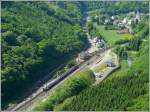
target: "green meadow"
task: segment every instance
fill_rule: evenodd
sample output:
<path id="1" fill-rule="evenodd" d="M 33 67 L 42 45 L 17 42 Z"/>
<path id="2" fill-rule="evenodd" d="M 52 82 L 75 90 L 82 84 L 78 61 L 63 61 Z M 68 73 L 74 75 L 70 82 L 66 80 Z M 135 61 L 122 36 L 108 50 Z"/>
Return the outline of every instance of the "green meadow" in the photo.
<path id="1" fill-rule="evenodd" d="M 119 40 L 124 39 L 127 40 L 125 39 L 129 40 L 133 37 L 132 36 L 131 34 L 118 34 L 117 31 L 113 30 L 105 30 L 103 25 L 96 25 L 97 30 L 100 32 L 100 33 L 105 39 L 108 43 L 110 45 L 116 44 L 114 43 L 118 41 Z"/>

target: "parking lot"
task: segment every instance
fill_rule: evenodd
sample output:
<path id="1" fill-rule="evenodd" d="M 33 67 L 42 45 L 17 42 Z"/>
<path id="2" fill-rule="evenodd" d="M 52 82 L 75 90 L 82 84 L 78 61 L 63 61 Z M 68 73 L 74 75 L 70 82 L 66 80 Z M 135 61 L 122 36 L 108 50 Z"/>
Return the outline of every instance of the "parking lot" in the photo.
<path id="1" fill-rule="evenodd" d="M 100 54 L 98 58 L 99 58 L 98 60 L 89 66 L 92 71 L 93 71 L 95 76 L 96 84 L 100 82 L 106 78 L 112 71 L 119 67 L 119 64 L 118 59 L 116 54 L 111 51 L 111 49 L 108 50 L 102 54 Z"/>

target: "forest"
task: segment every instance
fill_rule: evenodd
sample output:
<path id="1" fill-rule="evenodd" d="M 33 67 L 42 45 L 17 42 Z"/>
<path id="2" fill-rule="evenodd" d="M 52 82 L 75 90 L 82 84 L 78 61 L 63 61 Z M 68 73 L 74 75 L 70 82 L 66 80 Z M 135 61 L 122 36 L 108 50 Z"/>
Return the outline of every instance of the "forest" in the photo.
<path id="1" fill-rule="evenodd" d="M 85 18 L 88 14 L 105 14 L 110 16 L 116 14 L 124 14 L 129 12 L 138 10 L 142 13 L 148 13 L 148 2 L 97 2 L 99 1 L 80 2 L 76 1 L 72 2 L 57 1 L 45 2 L 36 1 L 38 2 L 27 2 L 3 1 L 1 4 L 1 52 L 2 56 L 1 63 L 1 103 L 2 109 L 6 109 L 10 104 L 16 104 L 33 85 L 39 80 L 59 66 L 67 63 L 75 57 L 80 52 L 86 49 L 88 45 L 86 35 L 82 27 L 84 26 Z M 148 96 L 149 98 L 148 89 L 148 67 L 149 63 L 148 56 L 149 49 L 148 44 L 148 37 L 149 33 L 148 18 L 145 18 L 137 24 L 131 26 L 135 34 L 131 40 L 127 41 L 118 41 L 113 43 L 114 47 L 114 52 L 120 57 L 120 69 L 114 72 L 105 80 L 101 83 L 93 87 L 94 79 L 93 72 L 90 70 L 83 71 L 65 82 L 61 87 L 57 89 L 53 95 L 48 97 L 48 98 L 44 103 L 40 103 L 35 109 L 35 110 L 78 111 L 104 111 L 114 110 L 118 111 L 127 110 L 148 110 Z M 89 31 L 105 39 L 98 30 L 93 30 L 93 22 L 87 26 Z M 133 60 L 131 68 L 127 65 L 127 60 L 130 55 Z M 128 46 L 120 46 L 125 43 L 128 42 Z M 136 52 L 137 53 L 133 55 L 132 52 Z"/>
<path id="2" fill-rule="evenodd" d="M 148 2 L 144 1 L 146 2 L 142 1 L 144 2 L 136 1 L 125 2 L 119 1 L 115 1 L 111 2 L 105 1 L 98 2 L 100 1 L 88 1 L 90 2 L 86 2 L 87 10 L 89 14 L 96 13 L 104 14 L 108 15 L 121 14 L 122 14 L 138 10 L 143 13 L 147 13 L 149 12 L 148 5 L 149 5 Z"/>
<path id="3" fill-rule="evenodd" d="M 76 54 L 81 50 L 85 48 L 85 44 L 86 40 L 85 35 L 82 31 L 80 22 L 82 18 L 82 11 L 78 2 L 50 2 L 52 3 L 44 2 L 8 2 L 4 1 L 2 4 L 1 30 L 2 32 L 2 70 L 1 74 L 2 94 L 2 108 L 7 106 L 11 102 L 15 102 L 17 98 L 19 98 L 24 92 L 28 90 L 30 86 L 49 72 L 61 64 L 69 60 L 72 56 Z"/>
<path id="4" fill-rule="evenodd" d="M 149 107 L 149 103 L 148 76 L 149 71 L 148 66 L 149 66 L 148 51 L 149 53 L 148 41 L 149 29 L 148 22 L 149 18 L 145 17 L 139 23 L 135 25 L 131 25 L 132 28 L 135 33 L 131 39 L 127 41 L 120 41 L 120 40 L 115 43 L 114 44 L 114 52 L 119 56 L 120 60 L 120 68 L 112 73 L 109 77 L 97 85 L 95 86 L 89 86 L 91 87 L 85 89 L 78 94 L 68 97 L 66 97 L 62 102 L 56 103 L 53 107 L 52 104 L 53 97 L 50 96 L 48 100 L 44 103 L 39 104 L 40 106 L 34 109 L 36 110 L 40 110 L 69 111 L 122 111 L 148 111 Z M 127 11 L 138 10 L 138 6 L 142 7 L 141 9 L 142 11 L 147 13 L 147 6 L 145 10 L 144 7 L 148 5 L 144 3 L 141 6 L 138 1 L 138 3 L 132 2 L 134 3 L 129 5 L 133 6 L 134 8 L 130 10 Z M 130 67 L 128 64 L 127 58 L 132 58 L 132 64 Z M 94 28 L 92 24 L 93 23 L 87 25 L 90 31 Z M 130 4 L 126 3 L 126 1 L 124 4 L 118 5 L 119 7 L 123 6 L 127 6 Z M 127 12 L 122 10 L 125 8 L 120 8 L 122 14 Z M 93 3 L 90 8 L 94 7 L 95 5 L 99 5 Z M 97 32 L 99 36 L 100 34 L 101 36 L 101 32 Z M 59 100 L 59 95 L 55 96 L 58 98 Z M 111 38 L 111 34 L 108 38 L 108 39 Z M 128 43 L 127 45 L 122 45 L 125 44 Z M 112 8 L 114 8 L 113 5 Z"/>

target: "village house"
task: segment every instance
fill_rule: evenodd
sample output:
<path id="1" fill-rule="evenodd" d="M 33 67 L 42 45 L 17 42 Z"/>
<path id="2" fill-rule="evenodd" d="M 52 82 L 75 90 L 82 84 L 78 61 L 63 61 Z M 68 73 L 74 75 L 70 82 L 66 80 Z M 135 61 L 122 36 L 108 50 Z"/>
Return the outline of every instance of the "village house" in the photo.
<path id="1" fill-rule="evenodd" d="M 115 20 L 115 17 L 113 16 L 110 17 L 112 18 L 110 19 Z"/>
<path id="2" fill-rule="evenodd" d="M 98 15 L 96 15 L 95 18 L 96 20 L 98 17 Z"/>
<path id="3" fill-rule="evenodd" d="M 130 25 L 134 22 L 133 21 L 131 18 L 130 21 L 129 19 L 127 24 Z"/>
<path id="4" fill-rule="evenodd" d="M 135 19 L 138 19 L 136 20 L 140 21 L 140 15 L 139 11 L 137 11 Z"/>
<path id="5" fill-rule="evenodd" d="M 130 13 L 135 16 L 133 17 L 135 18 L 127 19 L 127 17 L 125 18 L 124 19 L 122 22 L 127 24 L 130 25 L 133 23 L 135 23 L 139 21 L 140 21 L 140 14 L 138 10 L 136 14 L 134 13 L 136 12 L 132 13 L 134 12 Z"/>
<path id="6" fill-rule="evenodd" d="M 88 59 L 90 56 L 91 55 L 87 52 L 81 51 L 83 52 L 79 53 L 77 59 L 76 57 L 76 62 L 79 63 L 81 63 Z"/>
<path id="7" fill-rule="evenodd" d="M 127 17 L 125 17 L 122 22 L 123 24 L 127 24 L 128 20 L 127 21 Z"/>
<path id="8" fill-rule="evenodd" d="M 125 27 L 125 25 L 121 22 L 122 23 L 118 23 L 118 28 L 120 29 L 124 29 Z"/>
<path id="9" fill-rule="evenodd" d="M 94 46 L 96 46 L 96 45 L 99 40 L 98 36 L 97 38 L 96 36 L 93 40 Z"/>
<path id="10" fill-rule="evenodd" d="M 119 25 L 117 24 L 122 22 L 121 21 L 117 19 L 118 20 L 114 20 L 113 23 L 113 25 Z"/>
<path id="11" fill-rule="evenodd" d="M 111 21 L 109 19 L 105 19 L 104 24 L 107 24 Z"/>

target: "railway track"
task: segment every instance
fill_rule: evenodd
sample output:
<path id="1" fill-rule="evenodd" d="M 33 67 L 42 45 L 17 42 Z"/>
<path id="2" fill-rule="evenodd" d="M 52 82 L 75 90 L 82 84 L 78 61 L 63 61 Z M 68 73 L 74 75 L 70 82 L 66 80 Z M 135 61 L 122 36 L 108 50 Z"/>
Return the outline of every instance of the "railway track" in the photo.
<path id="1" fill-rule="evenodd" d="M 59 77 L 48 83 L 47 82 L 47 86 L 43 87 L 40 87 L 43 89 L 39 89 L 39 90 L 36 95 L 34 95 L 28 98 L 17 105 L 11 108 L 7 109 L 7 111 L 18 111 L 23 110 L 34 102 L 36 102 L 39 97 L 44 96 L 46 95 L 48 91 L 49 91 L 58 84 L 66 78 L 75 71 L 79 69 L 80 69 L 84 68 L 81 66 L 86 65 L 87 65 L 90 63 L 88 62 L 92 63 L 89 61 L 92 57 L 94 60 L 94 56 L 96 60 L 97 58 L 97 54 L 104 52 L 109 49 L 105 49 L 107 50 L 102 50 L 98 52 L 86 61 L 71 68 L 70 70 Z"/>
<path id="2" fill-rule="evenodd" d="M 44 87 L 42 87 L 44 88 L 35 95 L 37 96 L 33 96 L 29 98 L 28 98 L 24 101 L 19 104 L 15 107 L 9 108 L 8 111 L 16 111 L 23 107 L 25 104 L 30 102 L 44 93 L 49 90 L 56 85 L 70 74 L 77 69 L 79 65 L 75 65 L 77 66 L 72 67 L 70 70 L 59 77 L 55 79 L 49 83 Z"/>

